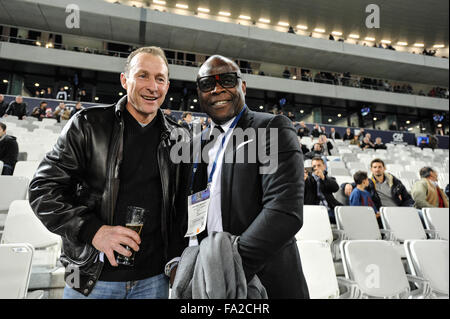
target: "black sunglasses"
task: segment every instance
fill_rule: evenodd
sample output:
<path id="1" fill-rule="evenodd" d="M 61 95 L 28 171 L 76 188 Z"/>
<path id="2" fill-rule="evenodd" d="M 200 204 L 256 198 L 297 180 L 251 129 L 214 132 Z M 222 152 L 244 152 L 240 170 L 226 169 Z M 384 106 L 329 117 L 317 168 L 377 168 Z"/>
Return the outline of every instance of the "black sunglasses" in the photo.
<path id="1" fill-rule="evenodd" d="M 212 91 L 215 87 L 217 82 L 224 88 L 232 88 L 236 86 L 238 81 L 239 75 L 238 77 L 237 72 L 228 72 L 230 73 L 225 73 L 214 75 L 201 77 L 197 79 L 197 84 L 200 91 L 204 92 L 208 92 Z"/>

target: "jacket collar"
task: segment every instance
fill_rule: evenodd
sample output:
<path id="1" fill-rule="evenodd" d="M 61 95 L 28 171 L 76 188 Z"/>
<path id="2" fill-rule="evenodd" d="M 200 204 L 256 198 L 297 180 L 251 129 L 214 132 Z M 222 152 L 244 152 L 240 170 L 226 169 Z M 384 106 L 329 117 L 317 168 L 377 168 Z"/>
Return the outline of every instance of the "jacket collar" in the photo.
<path id="1" fill-rule="evenodd" d="M 384 178 L 389 186 L 392 187 L 393 185 L 393 175 L 389 174 L 391 173 L 384 173 Z M 372 173 L 371 178 L 376 188 L 377 179 L 376 181 L 376 179 Z"/>
<path id="2" fill-rule="evenodd" d="M 178 126 L 171 123 L 167 120 L 163 113 L 161 109 L 159 108 L 157 112 L 158 112 L 162 122 L 162 128 L 161 139 L 165 140 L 169 138 L 170 138 L 170 133 L 174 128 Z M 116 103 L 115 108 L 115 113 L 116 117 L 120 122 L 122 119 L 123 112 L 127 104 L 127 95 L 125 95 Z"/>

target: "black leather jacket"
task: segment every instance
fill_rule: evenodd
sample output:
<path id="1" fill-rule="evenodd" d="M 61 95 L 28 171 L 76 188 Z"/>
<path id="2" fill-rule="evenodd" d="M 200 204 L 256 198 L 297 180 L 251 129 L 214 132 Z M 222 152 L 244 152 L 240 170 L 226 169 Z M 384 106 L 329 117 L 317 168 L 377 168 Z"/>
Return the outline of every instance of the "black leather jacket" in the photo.
<path id="1" fill-rule="evenodd" d="M 68 122 L 52 151 L 46 154 L 29 186 L 29 201 L 36 215 L 50 231 L 62 236 L 63 246 L 61 261 L 66 268 L 66 283 L 86 296 L 91 292 L 101 272 L 103 263 L 98 261 L 99 253 L 91 244 L 79 239 L 80 230 L 85 223 L 94 223 L 106 225 L 112 225 L 119 184 L 119 173 L 122 156 L 124 124 L 122 114 L 127 101 L 126 95 L 115 105 L 88 108 L 77 113 Z M 189 133 L 174 122 L 162 116 L 163 121 L 161 139 L 158 149 L 158 163 L 160 172 L 163 198 L 162 205 L 162 222 L 161 226 L 164 244 L 164 252 L 167 260 L 180 255 L 184 247 L 183 236 L 178 232 L 176 207 L 178 207 L 177 201 L 186 200 L 178 196 L 179 165 L 172 162 L 169 157 L 171 147 L 176 143 L 169 138 L 176 131 L 185 142 L 189 142 Z"/>

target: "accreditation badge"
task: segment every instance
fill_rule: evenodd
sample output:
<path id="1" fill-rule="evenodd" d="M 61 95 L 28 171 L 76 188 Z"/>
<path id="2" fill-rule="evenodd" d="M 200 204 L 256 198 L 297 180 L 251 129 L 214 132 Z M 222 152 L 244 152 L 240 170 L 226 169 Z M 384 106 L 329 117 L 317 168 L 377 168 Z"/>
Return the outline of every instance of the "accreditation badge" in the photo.
<path id="1" fill-rule="evenodd" d="M 208 211 L 210 200 L 210 188 L 208 184 L 208 187 L 204 190 L 196 193 L 188 197 L 188 228 L 185 237 L 191 237 L 196 236 L 205 230 L 207 223 L 207 219 Z"/>

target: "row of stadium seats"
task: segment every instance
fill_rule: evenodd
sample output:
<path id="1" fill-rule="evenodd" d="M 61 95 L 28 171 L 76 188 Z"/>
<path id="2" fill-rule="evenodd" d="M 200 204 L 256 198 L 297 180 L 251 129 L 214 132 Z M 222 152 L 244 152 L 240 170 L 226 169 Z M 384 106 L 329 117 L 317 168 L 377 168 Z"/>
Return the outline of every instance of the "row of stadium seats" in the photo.
<path id="1" fill-rule="evenodd" d="M 385 234 L 390 233 L 383 241 L 374 213 L 366 207 L 341 207 L 336 210 L 337 228 L 333 230 L 330 224 L 327 211 L 323 206 L 306 206 L 304 208 L 304 225 L 296 237 L 304 272 L 311 298 L 315 299 L 332 298 L 448 298 L 448 209 L 424 209 L 423 213 L 427 229 L 434 239 L 428 239 L 416 210 L 412 208 L 400 209 L 393 207 L 385 207 L 382 211 L 383 225 L 385 229 Z M 27 201 L 23 200 L 13 202 L 10 206 L 6 225 L 1 241 L 0 250 L 1 262 L 0 298 L 22 298 L 27 297 L 27 290 L 55 288 L 55 284 L 37 285 L 35 277 L 42 276 L 43 268 L 50 277 L 59 274 L 59 289 L 65 286 L 62 278 L 64 270 L 57 262 L 61 248 L 61 238 L 47 230 L 33 213 Z M 334 261 L 337 255 L 341 256 L 345 276 L 340 276 L 336 271 Z M 43 296 L 42 292 L 34 291 L 28 296 Z M 411 290 L 409 282 L 417 284 L 418 289 Z M 333 252 L 333 247 L 337 247 L 338 254 Z M 334 240 L 333 232 L 339 236 Z"/>
<path id="2" fill-rule="evenodd" d="M 303 227 L 296 236 L 304 273 L 307 281 L 311 299 L 346 298 L 448 298 L 448 269 L 448 244 L 449 210 L 440 208 L 422 209 L 427 229 L 423 228 L 418 212 L 414 208 L 398 209 L 398 207 L 383 207 L 382 212 L 383 230 L 379 229 L 373 210 L 366 207 L 343 206 L 335 209 L 337 228 L 333 229 L 330 224 L 327 209 L 322 206 L 305 205 L 303 212 Z M 418 283 L 422 286 L 421 290 L 410 291 L 408 280 Z M 337 268 L 338 260 L 342 263 L 343 271 Z M 431 235 L 427 240 L 427 233 Z"/>

